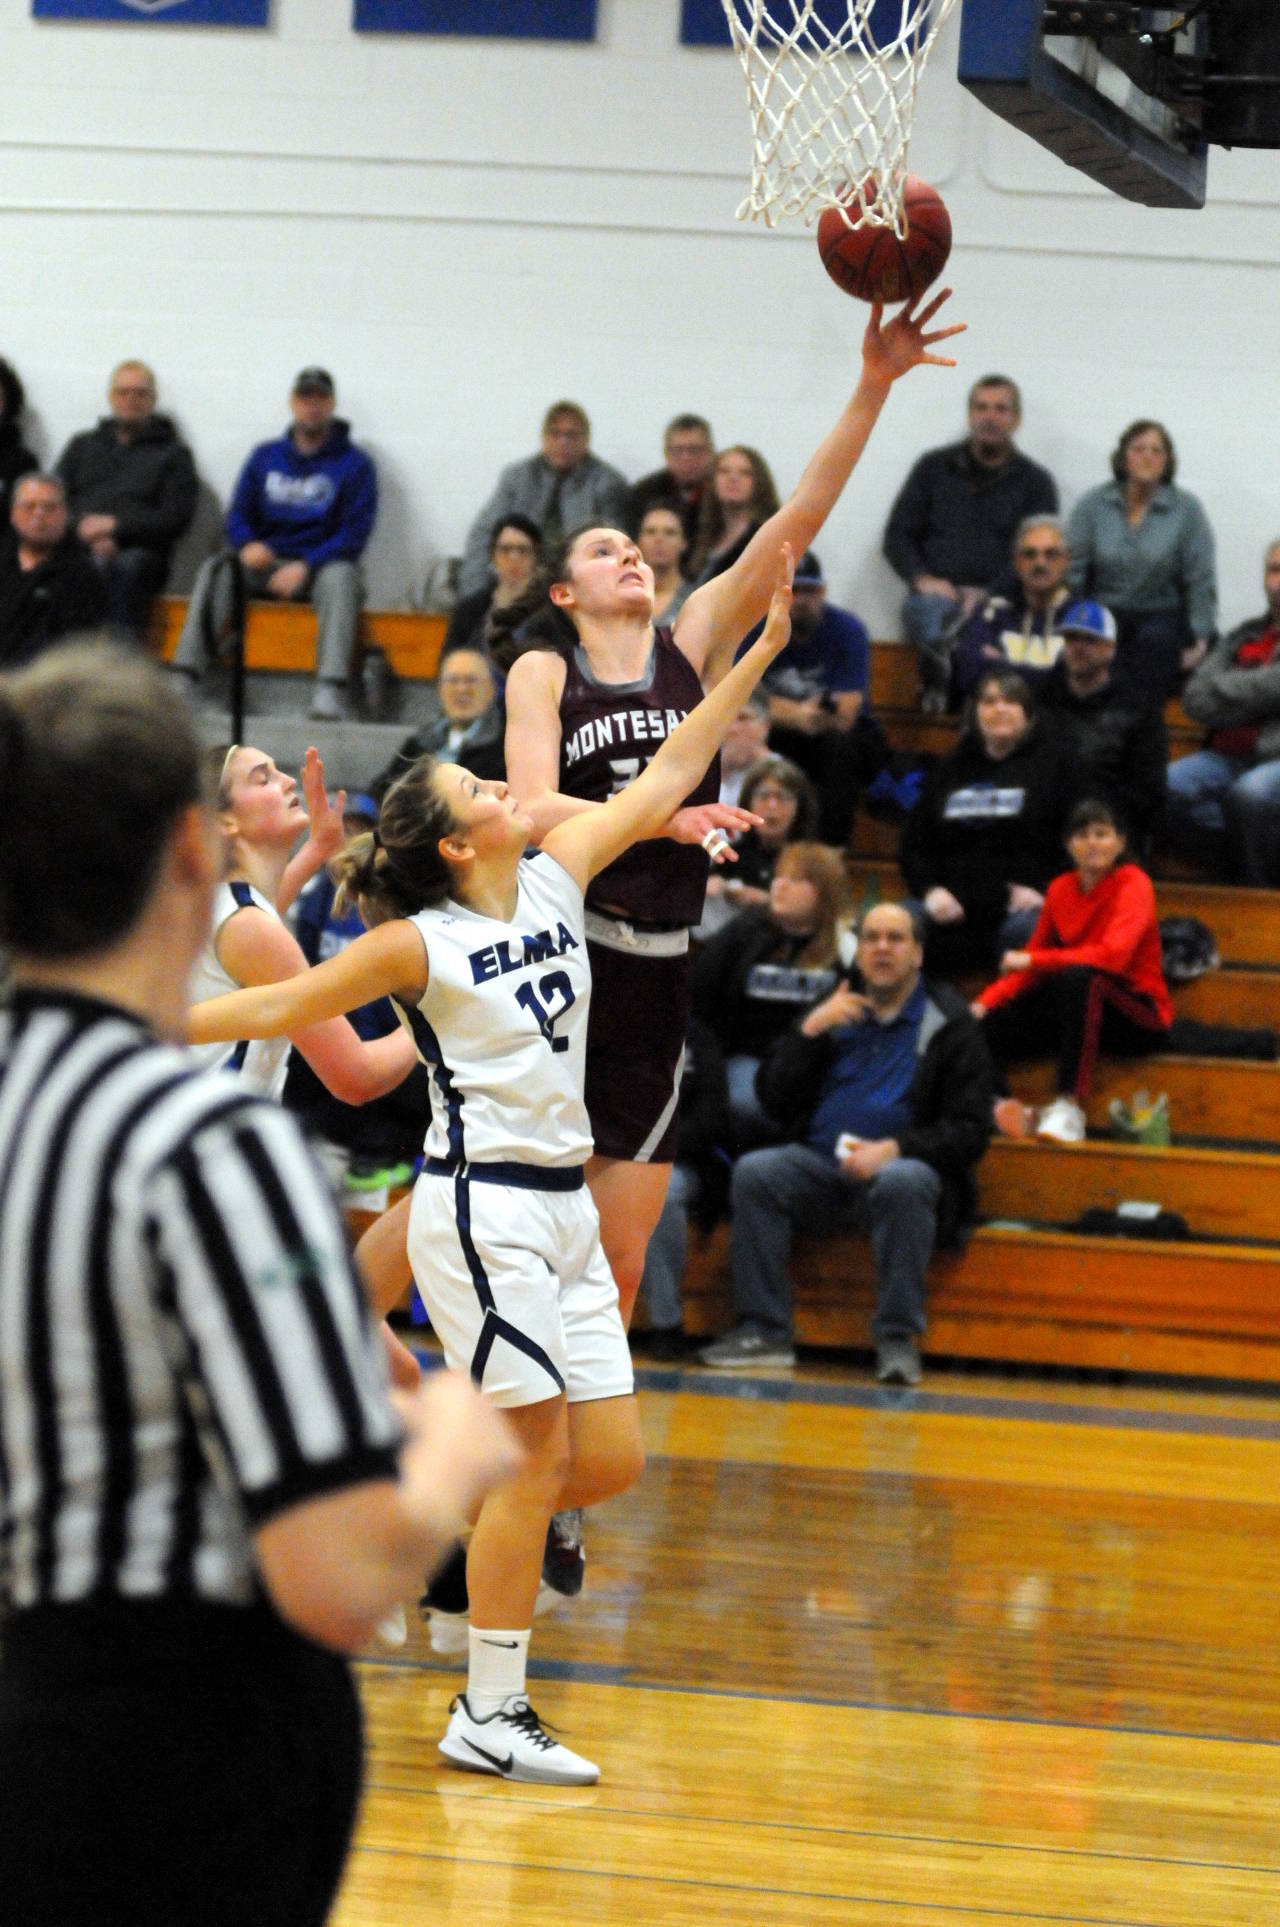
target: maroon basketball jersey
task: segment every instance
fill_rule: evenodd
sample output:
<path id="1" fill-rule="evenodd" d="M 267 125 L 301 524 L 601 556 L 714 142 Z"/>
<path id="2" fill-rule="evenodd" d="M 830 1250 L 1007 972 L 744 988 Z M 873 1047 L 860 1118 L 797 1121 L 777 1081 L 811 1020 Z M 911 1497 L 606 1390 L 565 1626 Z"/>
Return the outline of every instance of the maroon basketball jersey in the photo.
<path id="1" fill-rule="evenodd" d="M 669 733 L 702 698 L 700 678 L 665 629 L 657 629 L 650 659 L 639 681 L 616 685 L 597 681 L 581 644 L 570 655 L 560 707 L 562 729 L 559 783 L 561 793 L 601 802 L 634 780 Z M 709 863 L 702 849 L 655 838 L 635 845 L 593 879 L 586 898 L 590 905 L 610 908 L 639 923 L 695 925 L 700 922 Z M 719 796 L 718 757 L 686 802 L 714 802 Z"/>

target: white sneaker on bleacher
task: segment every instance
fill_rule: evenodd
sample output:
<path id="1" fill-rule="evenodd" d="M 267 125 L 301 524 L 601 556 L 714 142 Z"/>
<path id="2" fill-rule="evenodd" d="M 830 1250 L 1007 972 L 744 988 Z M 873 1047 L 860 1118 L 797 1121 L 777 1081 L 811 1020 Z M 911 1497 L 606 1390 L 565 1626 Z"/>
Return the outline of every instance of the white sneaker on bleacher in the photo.
<path id="1" fill-rule="evenodd" d="M 1058 1097 L 1041 1112 L 1036 1129 L 1037 1137 L 1064 1143 L 1078 1143 L 1084 1141 L 1086 1134 L 1086 1119 L 1083 1110 L 1071 1097 L 1063 1095 Z"/>

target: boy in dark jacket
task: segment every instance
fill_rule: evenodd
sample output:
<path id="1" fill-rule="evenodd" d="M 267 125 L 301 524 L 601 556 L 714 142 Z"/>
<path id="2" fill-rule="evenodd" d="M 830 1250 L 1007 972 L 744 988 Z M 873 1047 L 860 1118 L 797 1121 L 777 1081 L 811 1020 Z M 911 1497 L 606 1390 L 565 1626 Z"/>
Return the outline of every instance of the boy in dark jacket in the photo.
<path id="1" fill-rule="evenodd" d="M 875 1256 L 877 1377 L 881 1382 L 919 1383 L 918 1338 L 925 1328 L 925 1272 L 936 1243 L 954 1243 L 977 1209 L 974 1170 L 989 1141 L 994 1093 L 993 1071 L 980 1027 L 956 992 L 924 981 L 921 918 L 904 904 L 879 904 L 865 912 L 858 934 L 863 993 L 844 982 L 780 1040 L 760 1071 L 760 1100 L 799 1141 L 745 1155 L 734 1169 L 732 1263 L 737 1327 L 703 1351 L 703 1363 L 721 1368 L 792 1364 L 793 1293 L 787 1269 L 795 1229 L 813 1233 L 855 1227 L 869 1231 Z"/>

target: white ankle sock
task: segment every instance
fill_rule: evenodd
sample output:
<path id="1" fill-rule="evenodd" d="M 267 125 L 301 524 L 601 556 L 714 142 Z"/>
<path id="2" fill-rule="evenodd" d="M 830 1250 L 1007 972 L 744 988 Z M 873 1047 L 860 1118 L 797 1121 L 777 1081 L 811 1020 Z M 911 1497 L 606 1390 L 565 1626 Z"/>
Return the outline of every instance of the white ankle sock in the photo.
<path id="1" fill-rule="evenodd" d="M 466 1699 L 473 1715 L 480 1719 L 496 1712 L 506 1699 L 525 1693 L 527 1655 L 531 1635 L 530 1630 L 498 1630 L 471 1626 L 469 1630 L 469 1663 Z"/>

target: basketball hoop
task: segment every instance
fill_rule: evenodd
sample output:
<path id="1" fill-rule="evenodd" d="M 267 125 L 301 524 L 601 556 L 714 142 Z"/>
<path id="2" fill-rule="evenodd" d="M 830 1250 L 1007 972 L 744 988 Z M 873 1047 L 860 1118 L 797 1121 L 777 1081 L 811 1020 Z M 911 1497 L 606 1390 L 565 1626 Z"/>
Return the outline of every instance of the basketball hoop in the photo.
<path id="1" fill-rule="evenodd" d="M 799 216 L 810 222 L 824 206 L 844 206 L 846 222 L 892 227 L 901 239 L 906 231 L 902 194 L 919 82 L 932 47 L 956 0 L 722 0 L 735 48 L 747 81 L 753 137 L 751 190 L 736 212 L 739 219 L 761 219 L 768 225 Z M 882 23 L 897 12 L 897 31 L 890 37 Z M 880 39 L 872 37 L 872 12 Z"/>

